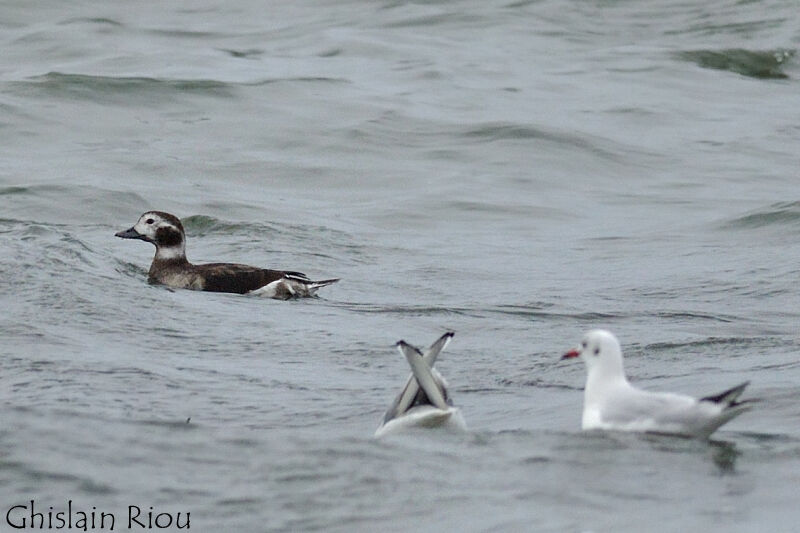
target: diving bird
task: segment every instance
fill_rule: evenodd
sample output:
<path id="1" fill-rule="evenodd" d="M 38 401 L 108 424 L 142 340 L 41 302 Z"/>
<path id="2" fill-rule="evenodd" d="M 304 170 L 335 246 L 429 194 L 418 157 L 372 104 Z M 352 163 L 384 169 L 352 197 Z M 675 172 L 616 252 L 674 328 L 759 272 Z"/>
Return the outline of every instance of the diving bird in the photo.
<path id="1" fill-rule="evenodd" d="M 631 385 L 625 375 L 620 344 L 613 334 L 604 330 L 591 330 L 584 336 L 580 345 L 564 354 L 561 359 L 578 358 L 583 360 L 587 370 L 582 421 L 582 427 L 585 431 L 594 429 L 662 433 L 706 439 L 718 428 L 738 415 L 752 407 L 753 400 L 737 401 L 749 382 L 744 383 L 718 394 L 697 399 L 681 394 L 645 391 Z"/>
<path id="2" fill-rule="evenodd" d="M 306 275 L 299 272 L 264 269 L 247 265 L 231 263 L 192 264 L 187 260 L 185 250 L 185 232 L 180 220 L 174 215 L 159 211 L 150 211 L 143 214 L 135 225 L 127 230 L 116 233 L 117 237 L 128 239 L 139 239 L 154 244 L 156 248 L 155 256 L 149 270 L 148 281 L 174 288 L 180 288 L 227 293 L 250 294 L 284 300 L 299 297 L 313 296 L 319 288 L 337 282 L 338 278 L 318 281 L 312 281 Z"/>
<path id="3" fill-rule="evenodd" d="M 454 406 L 447 389 L 447 383 L 441 375 L 433 366 L 438 355 L 450 341 L 455 333 L 447 332 L 436 341 L 423 353 L 417 348 L 401 340 L 396 345 L 411 367 L 412 373 L 408 378 L 405 385 L 387 410 L 380 426 L 375 433 L 376 438 L 414 427 L 440 427 L 451 430 L 462 431 L 466 430 L 466 423 L 459 409 Z"/>

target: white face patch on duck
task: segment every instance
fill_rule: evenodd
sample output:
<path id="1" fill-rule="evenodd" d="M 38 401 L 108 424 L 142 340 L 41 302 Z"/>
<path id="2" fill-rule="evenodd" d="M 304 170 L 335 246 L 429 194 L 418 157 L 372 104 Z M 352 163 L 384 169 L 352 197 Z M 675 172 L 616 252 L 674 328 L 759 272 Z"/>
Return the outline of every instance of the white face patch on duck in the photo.
<path id="1" fill-rule="evenodd" d="M 167 260 L 185 257 L 185 234 L 179 219 L 170 214 L 157 211 L 152 211 L 143 214 L 132 228 L 118 233 L 115 235 L 122 238 L 139 239 L 153 243 L 157 248 L 156 259 Z"/>

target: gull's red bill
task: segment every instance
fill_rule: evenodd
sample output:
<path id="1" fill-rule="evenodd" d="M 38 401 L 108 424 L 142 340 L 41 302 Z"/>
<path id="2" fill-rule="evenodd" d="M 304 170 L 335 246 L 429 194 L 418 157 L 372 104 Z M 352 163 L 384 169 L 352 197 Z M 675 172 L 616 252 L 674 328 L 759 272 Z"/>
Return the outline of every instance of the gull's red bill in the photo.
<path id="1" fill-rule="evenodd" d="M 581 354 L 580 353 L 577 349 L 571 349 L 562 355 L 561 359 L 568 359 L 577 357 Z"/>

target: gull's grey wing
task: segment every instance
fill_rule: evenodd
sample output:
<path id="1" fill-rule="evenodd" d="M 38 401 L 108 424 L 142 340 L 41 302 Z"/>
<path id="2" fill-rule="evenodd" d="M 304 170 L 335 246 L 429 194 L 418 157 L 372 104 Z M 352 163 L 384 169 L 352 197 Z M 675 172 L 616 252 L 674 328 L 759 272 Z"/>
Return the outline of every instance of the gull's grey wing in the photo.
<path id="1" fill-rule="evenodd" d="M 639 389 L 631 388 L 624 394 L 616 394 L 603 405 L 603 421 L 620 425 L 626 425 L 639 423 L 644 424 L 652 423 L 661 425 L 668 424 L 691 425 L 705 416 L 698 407 L 698 401 L 688 396 L 670 393 L 647 392 Z"/>
<path id="2" fill-rule="evenodd" d="M 449 395 L 448 389 L 448 385 L 446 381 L 436 368 L 431 368 L 431 372 L 435 381 L 441 392 L 448 406 L 453 406 L 453 402 Z M 419 405 L 431 404 L 432 403 L 424 391 L 418 387 L 418 391 L 408 407 L 409 409 L 414 406 Z"/>
<path id="3" fill-rule="evenodd" d="M 391 404 L 386 413 L 384 419 L 385 423 L 405 412 L 416 402 L 418 395 L 422 392 L 417 381 L 412 373 L 408 378 L 404 387 Z M 447 332 L 434 342 L 422 356 L 423 359 L 429 368 L 432 368 L 440 352 L 447 346 L 454 335 L 454 332 Z M 404 351 L 400 348 L 400 341 L 397 345 L 401 353 Z"/>
<path id="4" fill-rule="evenodd" d="M 440 409 L 447 409 L 448 405 L 445 401 L 444 396 L 436 379 L 431 371 L 431 367 L 425 362 L 419 350 L 401 341 L 398 345 L 402 351 L 412 369 L 412 372 L 420 388 L 424 391 L 432 405 Z"/>
<path id="5" fill-rule="evenodd" d="M 684 395 L 668 393 L 654 393 L 631 388 L 623 394 L 616 394 L 603 405 L 602 422 L 610 424 L 616 429 L 624 429 L 686 435 L 705 438 L 723 424 L 752 407 L 753 403 L 749 401 L 725 403 L 741 394 L 742 385 L 724 392 L 719 395 L 698 400 Z M 721 402 L 713 402 L 717 398 Z"/>

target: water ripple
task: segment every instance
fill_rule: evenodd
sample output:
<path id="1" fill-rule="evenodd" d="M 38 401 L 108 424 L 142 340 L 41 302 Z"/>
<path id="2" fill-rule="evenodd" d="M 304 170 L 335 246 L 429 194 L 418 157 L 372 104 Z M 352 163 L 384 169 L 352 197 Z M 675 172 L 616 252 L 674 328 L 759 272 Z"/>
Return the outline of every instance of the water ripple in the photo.
<path id="1" fill-rule="evenodd" d="M 724 224 L 723 228 L 743 229 L 758 228 L 769 226 L 780 226 L 785 227 L 798 226 L 800 223 L 800 201 L 774 203 L 767 207 L 734 219 Z"/>
<path id="2" fill-rule="evenodd" d="M 77 17 L 73 18 L 67 19 L 58 23 L 60 25 L 85 24 L 92 24 L 112 26 L 120 27 L 124 25 L 122 23 L 112 19 L 103 17 Z"/>
<path id="3" fill-rule="evenodd" d="M 795 50 L 780 49 L 761 51 L 752 51 L 744 49 L 727 49 L 723 50 L 694 50 L 677 53 L 676 57 L 682 60 L 692 62 L 704 68 L 731 71 L 749 77 L 760 79 L 785 79 L 789 77 L 783 70 L 786 65 L 795 55 Z"/>
<path id="4" fill-rule="evenodd" d="M 601 147 L 599 139 L 590 139 L 586 136 L 561 132 L 552 131 L 528 125 L 500 122 L 495 123 L 487 123 L 469 126 L 460 133 L 461 137 L 488 143 L 501 141 L 516 140 L 541 140 L 574 149 L 590 152 L 611 160 L 617 160 L 620 151 Z"/>
<path id="5" fill-rule="evenodd" d="M 142 77 L 118 77 L 57 72 L 50 72 L 44 75 L 32 77 L 24 81 L 11 82 L 9 86 L 19 89 L 22 94 L 34 89 L 49 97 L 60 96 L 81 99 L 95 100 L 102 98 L 135 96 L 149 99 L 151 104 L 156 97 L 169 95 L 184 96 L 188 94 L 218 97 L 232 97 L 234 88 L 232 84 L 210 79 L 177 79 Z"/>
<path id="6" fill-rule="evenodd" d="M 644 350 L 661 351 L 683 350 L 687 348 L 694 349 L 701 347 L 718 346 L 745 345 L 743 346 L 754 345 L 763 346 L 765 342 L 769 338 L 759 337 L 708 337 L 708 338 L 683 342 L 659 342 L 646 345 Z"/>

